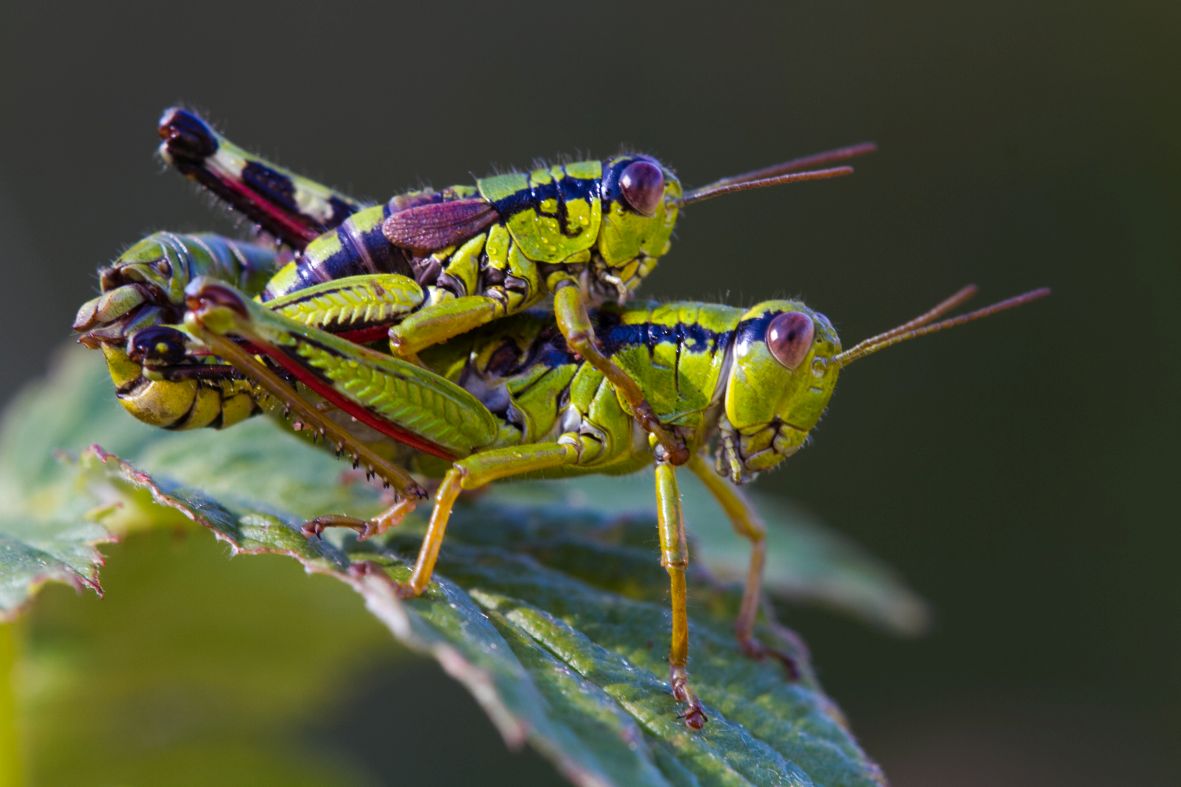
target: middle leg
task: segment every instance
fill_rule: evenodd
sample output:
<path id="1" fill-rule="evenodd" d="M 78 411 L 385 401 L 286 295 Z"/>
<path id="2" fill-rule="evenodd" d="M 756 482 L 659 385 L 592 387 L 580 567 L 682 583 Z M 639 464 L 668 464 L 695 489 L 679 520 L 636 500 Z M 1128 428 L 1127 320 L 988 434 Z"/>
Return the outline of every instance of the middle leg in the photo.
<path id="1" fill-rule="evenodd" d="M 794 659 L 787 653 L 767 647 L 754 636 L 754 626 L 763 596 L 762 590 L 766 548 L 765 540 L 766 528 L 752 507 L 736 489 L 713 471 L 701 455 L 694 455 L 687 466 L 704 484 L 729 518 L 734 530 L 751 543 L 751 551 L 740 608 L 735 625 L 735 634 L 742 650 L 749 658 L 760 659 L 770 655 L 781 661 L 793 679 L 798 677 L 798 669 Z"/>

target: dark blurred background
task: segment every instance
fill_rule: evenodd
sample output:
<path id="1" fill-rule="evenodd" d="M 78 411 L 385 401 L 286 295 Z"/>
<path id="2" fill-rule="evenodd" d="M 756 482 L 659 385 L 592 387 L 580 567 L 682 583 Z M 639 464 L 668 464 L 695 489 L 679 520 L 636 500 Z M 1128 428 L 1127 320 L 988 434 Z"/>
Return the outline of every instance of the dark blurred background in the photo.
<path id="1" fill-rule="evenodd" d="M 21 381 L 43 373 L 51 350 L 69 339 L 73 310 L 96 291 L 95 269 L 132 241 L 156 229 L 233 231 L 234 222 L 153 157 L 155 120 L 163 107 L 180 102 L 202 110 L 237 142 L 341 188 L 376 199 L 427 181 L 438 186 L 560 153 L 611 154 L 623 145 L 657 154 L 692 184 L 863 138 L 881 145 L 852 178 L 731 197 L 686 211 L 673 250 L 646 285 L 646 295 L 745 303 L 773 294 L 800 295 L 833 318 L 847 344 L 906 319 L 969 281 L 990 300 L 1043 284 L 1055 288 L 1049 301 L 875 357 L 848 372 L 812 447 L 759 486 L 791 497 L 898 568 L 937 611 L 928 636 L 901 641 L 826 613 L 802 610 L 789 621 L 810 643 L 825 686 L 845 710 L 865 747 L 897 784 L 1159 784 L 1177 767 L 1181 602 L 1176 567 L 1181 543 L 1175 499 L 1181 366 L 1178 78 L 1181 7 L 1174 3 L 923 3 L 633 4 L 339 4 L 319 11 L 298 3 L 123 6 L 26 4 L 6 8 L 0 32 L 0 241 L 6 287 L 0 355 L 7 399 Z M 424 752 L 424 784 L 448 770 L 446 739 L 487 742 L 478 772 L 524 783 L 555 778 L 530 755 L 502 755 L 490 726 L 463 692 L 426 662 L 375 681 L 380 693 L 356 698 L 358 708 L 402 708 L 411 691 L 431 708 L 417 725 L 383 715 L 350 732 L 358 712 L 326 720 L 320 733 L 348 747 L 376 774 L 408 774 L 399 752 Z"/>

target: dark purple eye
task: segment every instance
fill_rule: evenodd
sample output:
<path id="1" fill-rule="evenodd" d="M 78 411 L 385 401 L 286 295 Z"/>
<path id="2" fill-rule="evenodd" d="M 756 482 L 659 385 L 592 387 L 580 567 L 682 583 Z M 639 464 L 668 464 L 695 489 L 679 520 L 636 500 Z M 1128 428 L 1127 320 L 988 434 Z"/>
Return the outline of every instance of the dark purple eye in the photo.
<path id="1" fill-rule="evenodd" d="M 134 361 L 153 363 L 160 365 L 177 364 L 184 360 L 186 355 L 185 336 L 178 330 L 165 326 L 152 326 L 136 332 L 128 339 L 128 354 Z"/>
<path id="2" fill-rule="evenodd" d="M 201 277 L 192 281 L 186 288 L 186 307 L 192 311 L 202 311 L 215 307 L 225 307 L 244 317 L 249 317 L 248 310 L 240 294 L 227 284 L 214 280 Z"/>
<path id="3" fill-rule="evenodd" d="M 778 315 L 771 321 L 766 334 L 766 343 L 773 356 L 785 367 L 793 370 L 801 364 L 812 345 L 814 334 L 814 325 L 812 320 L 804 314 L 797 312 L 789 312 Z"/>
<path id="4" fill-rule="evenodd" d="M 661 168 L 652 162 L 644 160 L 637 160 L 627 165 L 620 175 L 619 182 L 620 188 L 626 202 L 638 213 L 645 216 L 654 215 L 663 197 L 664 191 L 664 178 Z"/>

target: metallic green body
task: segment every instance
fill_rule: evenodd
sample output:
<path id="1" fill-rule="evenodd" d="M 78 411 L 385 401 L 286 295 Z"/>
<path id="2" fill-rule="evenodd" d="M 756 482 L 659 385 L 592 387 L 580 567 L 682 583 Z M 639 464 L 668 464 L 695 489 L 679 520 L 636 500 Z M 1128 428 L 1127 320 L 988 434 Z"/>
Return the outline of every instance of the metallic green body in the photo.
<path id="1" fill-rule="evenodd" d="M 600 309 L 596 322 L 607 355 L 640 384 L 660 421 L 677 429 L 693 454 L 707 449 L 717 436 L 721 470 L 742 482 L 797 451 L 820 416 L 835 386 L 838 368 L 828 361 L 840 351 L 840 342 L 827 319 L 796 301 L 767 301 L 747 310 L 694 303 L 640 304 Z M 502 436 L 511 435 L 518 444 L 564 441 L 578 445 L 579 463 L 538 473 L 547 477 L 600 473 L 627 473 L 651 463 L 655 457 L 649 440 L 601 372 L 569 353 L 547 314 L 531 312 L 487 330 L 459 338 L 422 358 L 430 367 L 467 389 L 480 391 L 481 398 L 513 417 L 502 417 Z M 767 352 L 762 329 L 775 315 L 787 312 L 805 312 L 818 327 L 806 364 L 795 370 L 786 369 Z M 502 360 L 519 351 L 522 362 L 513 367 Z"/>
<path id="2" fill-rule="evenodd" d="M 548 312 L 524 312 L 422 352 L 421 361 L 435 374 L 341 338 L 384 326 L 418 312 L 429 296 L 417 282 L 392 273 L 332 280 L 262 304 L 250 303 L 252 323 L 273 346 L 292 348 L 297 360 L 362 408 L 440 446 L 449 456 L 462 457 L 488 449 L 559 440 L 578 444 L 579 463 L 545 471 L 546 475 L 629 472 L 652 461 L 651 445 L 627 404 L 599 370 L 572 353 Z M 819 328 L 807 370 L 788 371 L 771 356 L 753 325 L 767 323 L 770 314 L 806 308 L 786 301 L 766 303 L 747 311 L 726 306 L 686 303 L 603 308 L 592 319 L 606 356 L 638 384 L 658 417 L 695 453 L 717 437 L 720 471 L 737 482 L 772 466 L 799 447 L 826 404 L 837 371 L 827 363 L 840 347 L 825 318 L 809 312 Z M 253 389 L 241 379 L 203 373 L 202 366 L 216 362 L 197 353 L 182 380 L 168 362 L 146 360 L 142 369 L 118 346 L 103 344 L 122 404 L 139 419 L 173 429 L 230 425 L 262 409 L 242 398 Z M 195 273 L 246 284 L 257 292 L 270 252 L 256 245 L 220 243 L 218 238 L 160 233 L 130 248 L 107 274 L 127 286 L 176 287 Z M 80 322 L 102 321 L 112 291 L 83 306 Z M 381 436 L 357 429 L 368 444 L 381 443 Z M 160 270 L 159 259 L 168 259 L 167 276 Z M 386 446 L 384 455 L 401 453 Z"/>
<path id="3" fill-rule="evenodd" d="M 627 473 L 652 463 L 658 454 L 604 374 L 571 353 L 548 312 L 528 312 L 458 338 L 422 354 L 425 369 L 297 322 L 269 307 L 241 299 L 241 312 L 217 306 L 198 321 L 190 314 L 186 325 L 195 332 L 210 331 L 239 339 L 256 348 L 279 349 L 356 405 L 443 448 L 456 459 L 494 450 L 558 442 L 575 448 L 577 461 L 527 474 L 531 477 L 559 477 L 595 473 Z M 718 470 L 740 483 L 798 451 L 831 395 L 839 368 L 830 361 L 840 350 L 839 340 L 826 318 L 796 301 L 767 301 L 748 310 L 692 303 L 606 307 L 595 315 L 606 353 L 649 391 L 658 417 L 674 426 L 694 454 L 718 446 Z M 766 327 L 777 315 L 792 312 L 806 314 L 817 330 L 804 364 L 787 369 L 766 350 Z M 412 468 L 434 475 L 447 466 L 433 459 L 410 458 Z"/>
<path id="4" fill-rule="evenodd" d="M 283 254 L 213 236 L 182 236 L 160 233 L 140 242 L 102 273 L 104 294 L 83 307 L 74 326 L 96 342 L 115 343 L 142 328 L 178 322 L 185 288 L 197 275 L 208 275 L 291 311 L 294 318 L 329 330 L 354 328 L 334 312 L 320 309 L 322 320 L 306 314 L 304 305 L 328 292 L 339 301 L 347 296 L 339 285 L 362 294 L 339 307 L 365 309 L 370 327 L 387 327 L 392 354 L 407 357 L 453 337 L 540 303 L 558 287 L 574 285 L 581 294 L 572 307 L 558 313 L 559 327 L 567 337 L 582 336 L 581 352 L 601 369 L 611 362 L 588 355 L 595 339 L 574 327 L 582 319 L 586 303 L 625 299 L 668 246 L 682 192 L 672 173 L 664 173 L 661 197 L 650 215 L 640 215 L 626 205 L 621 191 L 609 198 L 603 192 L 603 162 L 586 161 L 482 179 L 475 188 L 458 186 L 439 192 L 419 192 L 395 198 L 389 204 L 357 210 L 337 226 L 308 243 L 301 256 L 282 265 Z M 396 213 L 482 199 L 495 208 L 496 221 L 461 241 L 414 259 L 423 280 L 376 271 L 395 266 L 399 259 L 383 237 L 384 221 Z M 638 385 L 615 374 L 612 385 L 624 385 L 631 412 L 645 408 Z M 669 445 L 670 435 L 649 416 L 640 422 Z M 625 168 L 634 159 L 622 157 L 608 161 L 608 167 Z M 397 278 L 395 299 L 388 298 L 389 282 Z M 228 260 L 218 265 L 218 252 Z"/>
<path id="5" fill-rule="evenodd" d="M 556 186 L 556 194 L 536 206 L 523 209 L 502 218 L 516 245 L 526 257 L 536 262 L 559 263 L 578 258 L 585 262 L 587 252 L 595 245 L 602 223 L 601 200 L 579 196 L 577 191 L 563 189 L 563 185 L 573 181 L 589 181 L 598 183 L 602 175 L 602 163 L 598 161 L 584 161 L 533 170 L 529 173 L 510 173 L 483 178 L 477 181 L 478 192 L 491 204 L 503 203 L 551 186 Z M 565 227 L 560 222 L 559 208 L 565 208 Z"/>
<path id="6" fill-rule="evenodd" d="M 604 200 L 602 193 L 603 162 L 593 160 L 480 179 L 475 188 L 458 186 L 444 190 L 445 201 L 470 198 L 475 192 L 505 212 L 492 225 L 453 245 L 425 252 L 429 260 L 413 264 L 432 272 L 421 282 L 423 295 L 390 329 L 394 354 L 411 354 L 493 320 L 538 305 L 561 283 L 577 284 L 589 303 L 624 300 L 668 249 L 682 188 L 671 173 L 666 173 L 665 196 L 652 216 L 643 216 L 628 207 L 620 196 Z M 305 290 L 309 269 L 332 281 L 342 272 L 368 275 L 388 251 L 375 238 L 384 220 L 401 208 L 399 199 L 412 206 L 427 193 L 418 193 L 358 211 L 337 228 L 310 242 L 299 260 L 286 264 L 267 284 L 265 293 L 288 299 Z M 608 166 L 622 166 L 631 159 L 621 158 L 608 161 Z M 351 258 L 357 254 L 366 258 L 366 266 Z M 537 199 L 546 189 L 555 196 Z"/>
<path id="7" fill-rule="evenodd" d="M 587 308 L 610 302 L 624 303 L 667 250 L 682 205 L 723 193 L 779 183 L 849 174 L 851 167 L 803 172 L 809 164 L 844 160 L 872 149 L 872 144 L 835 150 L 729 178 L 686 194 L 677 176 L 651 157 L 636 154 L 565 163 L 480 178 L 474 184 L 407 192 L 372 206 L 257 157 L 229 141 L 193 112 L 172 107 L 160 119 L 161 155 L 167 162 L 242 213 L 290 251 L 263 254 L 248 278 L 208 265 L 167 265 L 161 256 L 139 267 L 156 268 L 142 282 L 108 274 L 127 267 L 123 259 L 103 272 L 103 295 L 83 307 L 75 326 L 92 345 L 135 341 L 136 332 L 178 322 L 184 288 L 197 275 L 212 275 L 259 299 L 297 306 L 306 298 L 319 298 L 321 287 L 346 280 L 351 293 L 372 303 L 340 307 L 366 309 L 368 326 L 342 328 L 353 340 L 371 343 L 385 326 L 391 355 L 411 360 L 430 347 L 531 307 L 551 304 L 558 328 L 574 351 L 600 372 L 626 403 L 626 411 L 663 446 L 673 464 L 685 463 L 690 454 L 673 425 L 663 423 L 644 393 L 645 386 L 599 350 Z M 399 285 L 396 299 L 385 298 L 384 284 L 392 274 L 412 279 L 418 289 Z M 347 321 L 328 313 L 321 322 L 306 322 L 333 331 Z M 236 241 L 213 237 L 211 251 L 236 248 Z M 161 344 L 174 355 L 182 340 L 172 337 Z M 271 273 L 264 285 L 254 273 Z"/>

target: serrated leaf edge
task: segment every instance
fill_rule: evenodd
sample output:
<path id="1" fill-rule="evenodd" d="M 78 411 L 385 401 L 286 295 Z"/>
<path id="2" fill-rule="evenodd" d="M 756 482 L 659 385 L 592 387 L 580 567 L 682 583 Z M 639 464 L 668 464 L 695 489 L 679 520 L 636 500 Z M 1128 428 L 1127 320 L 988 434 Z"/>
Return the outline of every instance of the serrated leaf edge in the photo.
<path id="1" fill-rule="evenodd" d="M 428 642 L 415 634 L 406 606 L 396 595 L 394 582 L 382 571 L 366 571 L 364 563 L 350 563 L 350 570 L 343 571 L 307 558 L 297 552 L 280 548 L 244 548 L 183 502 L 165 492 L 149 474 L 138 469 L 122 458 L 94 444 L 84 453 L 113 468 L 114 473 L 124 480 L 148 491 L 156 503 L 175 510 L 212 533 L 216 539 L 227 544 L 233 554 L 273 554 L 291 557 L 301 564 L 307 573 L 330 576 L 346 584 L 361 596 L 368 610 L 386 626 L 398 641 L 415 651 L 433 657 L 448 674 L 465 686 L 492 721 L 508 747 L 517 750 L 529 741 L 530 726 L 501 701 L 489 673 L 473 664 L 457 649 L 444 642 Z M 601 779 L 550 747 L 550 762 L 577 787 L 609 787 Z"/>

